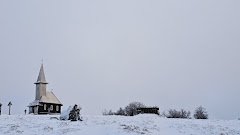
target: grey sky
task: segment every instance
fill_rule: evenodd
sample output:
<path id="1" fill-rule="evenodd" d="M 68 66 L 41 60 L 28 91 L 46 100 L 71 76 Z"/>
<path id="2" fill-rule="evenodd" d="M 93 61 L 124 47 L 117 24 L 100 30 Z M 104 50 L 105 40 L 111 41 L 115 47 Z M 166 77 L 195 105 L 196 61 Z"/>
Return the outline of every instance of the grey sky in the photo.
<path id="1" fill-rule="evenodd" d="M 111 109 L 115 110 L 126 105 L 132 101 L 139 101 L 149 105 L 156 105 L 160 107 L 160 111 L 172 108 L 194 110 L 197 106 L 202 105 L 208 109 L 211 118 L 234 119 L 240 117 L 239 99 L 240 91 L 240 24 L 240 0 L 201 0 L 197 1 L 189 0 L 168 0 L 164 1 L 156 0 L 125 0 L 115 1 L 111 0 L 89 1 L 47 1 L 8 1 L 0 0 L 0 59 L 1 63 L 0 74 L 0 101 L 5 105 L 2 113 L 7 113 L 6 103 L 11 100 L 13 104 L 13 110 L 14 114 L 21 113 L 35 97 L 35 83 L 40 67 L 41 61 L 43 57 L 46 78 L 49 83 L 48 89 L 52 89 L 65 106 L 77 103 L 82 106 L 84 114 L 100 114 L 105 109 Z"/>

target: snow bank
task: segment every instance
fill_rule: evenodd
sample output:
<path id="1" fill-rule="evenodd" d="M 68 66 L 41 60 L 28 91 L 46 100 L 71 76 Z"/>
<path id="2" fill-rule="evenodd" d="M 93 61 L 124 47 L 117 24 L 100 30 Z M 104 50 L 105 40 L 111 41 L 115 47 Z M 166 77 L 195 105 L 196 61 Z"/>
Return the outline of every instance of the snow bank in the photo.
<path id="1" fill-rule="evenodd" d="M 73 107 L 71 106 L 69 106 L 68 109 L 63 111 L 60 116 L 60 120 L 68 120 L 69 118 L 69 114 Z"/>
<path id="2" fill-rule="evenodd" d="M 62 121 L 54 119 L 50 119 L 50 117 L 58 117 L 60 116 L 44 115 L 46 116 L 23 115 L 14 115 L 10 116 L 6 115 L 0 115 L 0 135 L 19 135 L 17 134 L 26 135 L 74 135 L 78 134 L 87 135 L 136 135 L 140 134 L 153 135 L 213 135 L 240 135 L 240 120 L 204 120 L 174 119 L 170 119 L 162 118 L 156 115 L 139 115 L 131 117 L 119 116 L 83 116 L 83 121 L 69 122 L 71 121 Z"/>

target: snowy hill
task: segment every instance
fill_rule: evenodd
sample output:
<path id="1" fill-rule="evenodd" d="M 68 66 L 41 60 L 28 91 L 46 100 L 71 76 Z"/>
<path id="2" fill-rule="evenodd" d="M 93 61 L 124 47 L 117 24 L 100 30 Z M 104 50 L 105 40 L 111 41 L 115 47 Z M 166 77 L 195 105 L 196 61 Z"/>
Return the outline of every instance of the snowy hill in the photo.
<path id="1" fill-rule="evenodd" d="M 83 116 L 83 121 L 72 122 L 68 121 L 61 121 L 54 119 L 50 119 L 50 117 L 60 117 L 49 115 L 45 116 L 21 115 L 14 115 L 10 116 L 6 115 L 0 115 L 0 135 L 51 135 L 75 135 L 79 134 L 84 135 L 135 135 L 139 134 L 154 135 L 214 135 L 240 135 L 240 120 L 199 120 L 177 119 L 170 119 L 162 118 L 156 115 L 140 115 L 132 117 L 114 116 Z"/>

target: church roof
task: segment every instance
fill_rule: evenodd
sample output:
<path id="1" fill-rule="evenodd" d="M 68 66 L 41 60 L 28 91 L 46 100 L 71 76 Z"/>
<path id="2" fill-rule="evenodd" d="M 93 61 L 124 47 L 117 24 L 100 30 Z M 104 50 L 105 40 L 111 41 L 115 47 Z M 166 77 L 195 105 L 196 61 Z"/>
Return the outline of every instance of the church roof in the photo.
<path id="1" fill-rule="evenodd" d="M 45 77 L 43 65 L 42 63 L 41 66 L 40 70 L 37 80 L 38 81 L 34 84 L 39 83 L 47 83 Z"/>
<path id="2" fill-rule="evenodd" d="M 57 104 L 61 104 L 62 106 L 62 104 L 59 100 L 54 94 L 51 90 L 51 92 L 47 91 L 46 94 L 46 96 L 41 96 L 40 100 L 34 100 L 31 104 L 30 102 L 29 106 L 33 106 L 40 105 L 42 103 L 48 103 Z"/>
<path id="3" fill-rule="evenodd" d="M 39 104 L 39 100 L 35 100 L 29 104 L 28 107 L 33 106 L 41 105 Z"/>
<path id="4" fill-rule="evenodd" d="M 48 103 L 61 104 L 62 104 L 57 97 L 56 97 L 52 91 L 51 92 L 47 91 L 46 94 L 46 96 L 42 96 L 40 100 L 40 102 Z"/>

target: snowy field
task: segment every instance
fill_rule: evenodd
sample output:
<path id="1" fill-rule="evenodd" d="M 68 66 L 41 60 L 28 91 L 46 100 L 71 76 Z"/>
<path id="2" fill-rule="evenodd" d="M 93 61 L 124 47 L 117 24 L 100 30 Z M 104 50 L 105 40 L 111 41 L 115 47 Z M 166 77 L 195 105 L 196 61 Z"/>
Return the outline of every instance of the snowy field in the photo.
<path id="1" fill-rule="evenodd" d="M 72 122 L 68 121 L 61 121 L 54 119 L 50 119 L 50 117 L 58 117 L 60 116 L 45 115 L 47 116 L 19 115 L 14 115 L 10 116 L 6 115 L 0 115 L 0 135 L 64 135 L 136 135 L 140 134 L 151 135 L 240 135 L 240 120 L 199 120 L 177 119 L 170 119 L 162 118 L 158 116 L 154 115 L 140 115 L 132 117 L 114 116 L 83 116 L 83 121 Z"/>

